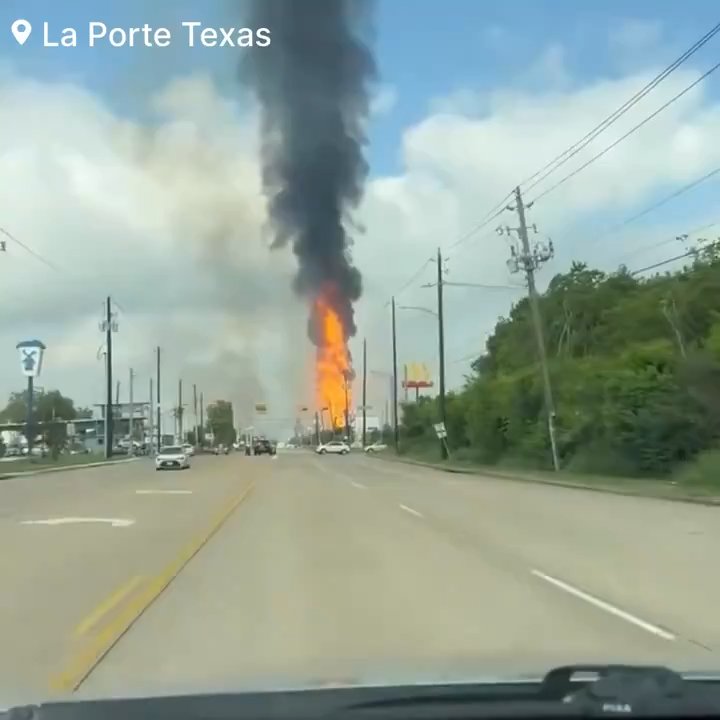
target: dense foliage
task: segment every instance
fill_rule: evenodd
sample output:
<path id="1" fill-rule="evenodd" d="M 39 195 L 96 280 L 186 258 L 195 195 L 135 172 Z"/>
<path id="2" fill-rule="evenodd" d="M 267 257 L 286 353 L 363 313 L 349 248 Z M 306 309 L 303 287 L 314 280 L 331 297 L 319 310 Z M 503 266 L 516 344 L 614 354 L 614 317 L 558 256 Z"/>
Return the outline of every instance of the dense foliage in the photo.
<path id="1" fill-rule="evenodd" d="M 610 275 L 574 262 L 569 272 L 555 276 L 540 300 L 550 373 L 555 402 L 558 448 L 563 468 L 580 471 L 641 476 L 662 476 L 699 453 L 716 447 L 720 428 L 720 250 L 717 243 L 699 252 L 688 266 L 679 271 L 646 278 L 635 277 L 624 268 Z M 472 364 L 472 374 L 461 391 L 447 396 L 446 410 L 450 449 L 455 457 L 491 464 L 503 463 L 550 467 L 551 460 L 542 382 L 528 299 L 523 299 L 512 308 L 508 318 L 500 318 L 482 356 Z M 406 448 L 436 443 L 431 424 L 438 421 L 437 400 L 428 399 L 404 407 L 402 434 Z"/>

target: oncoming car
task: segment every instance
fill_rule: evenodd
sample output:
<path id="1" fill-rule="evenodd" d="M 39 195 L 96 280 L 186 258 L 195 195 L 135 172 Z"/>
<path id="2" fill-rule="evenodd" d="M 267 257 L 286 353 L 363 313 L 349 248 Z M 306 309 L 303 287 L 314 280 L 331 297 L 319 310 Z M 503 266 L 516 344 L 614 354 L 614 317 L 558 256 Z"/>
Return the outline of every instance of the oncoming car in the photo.
<path id="1" fill-rule="evenodd" d="M 327 443 L 319 445 L 316 449 L 316 453 L 321 454 L 338 454 L 345 455 L 350 452 L 350 448 L 348 444 L 343 441 L 334 440 Z"/>
<path id="2" fill-rule="evenodd" d="M 165 446 L 160 449 L 155 461 L 155 466 L 156 470 L 173 469 L 190 469 L 190 455 L 186 452 L 182 446 Z"/>

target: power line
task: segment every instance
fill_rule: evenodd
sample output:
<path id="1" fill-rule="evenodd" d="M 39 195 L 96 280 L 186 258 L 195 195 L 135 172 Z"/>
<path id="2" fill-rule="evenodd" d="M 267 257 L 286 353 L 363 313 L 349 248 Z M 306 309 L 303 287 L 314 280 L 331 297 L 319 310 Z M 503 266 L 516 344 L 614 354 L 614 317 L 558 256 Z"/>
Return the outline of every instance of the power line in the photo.
<path id="1" fill-rule="evenodd" d="M 636 214 L 627 219 L 614 228 L 611 232 L 614 232 L 646 215 L 699 185 L 716 175 L 720 172 L 720 167 L 717 167 L 703 176 L 687 184 Z"/>
<path id="2" fill-rule="evenodd" d="M 592 245 L 632 223 L 687 192 L 716 175 L 720 172 L 720 167 L 718 167 L 699 178 L 685 185 L 639 212 L 607 230 L 594 238 L 588 245 Z"/>
<path id="3" fill-rule="evenodd" d="M 61 272 L 60 268 L 48 260 L 21 241 L 4 228 L 0 226 L 0 232 L 22 248 L 31 255 L 44 264 L 57 272 Z"/>
<path id="4" fill-rule="evenodd" d="M 703 250 L 714 248 L 720 246 L 720 242 L 715 242 L 701 248 L 692 248 L 684 253 L 636 270 L 630 273 L 631 276 L 637 275 L 648 270 L 654 269 L 687 257 L 696 256 Z"/>
<path id="5" fill-rule="evenodd" d="M 615 147 L 634 133 L 696 86 L 714 72 L 720 68 L 720 63 L 717 63 L 692 83 L 686 87 L 672 98 L 619 138 L 599 152 L 577 168 L 534 198 L 533 202 L 540 200 L 561 186 L 590 165 L 598 160 Z M 529 187 L 534 187 L 535 183 Z"/>
<path id="6" fill-rule="evenodd" d="M 714 220 L 714 222 L 699 226 L 685 232 L 680 235 L 676 235 L 671 238 L 655 243 L 642 246 L 620 256 L 620 260 L 634 256 L 646 251 L 677 242 L 679 240 L 683 240 L 690 236 L 708 229 L 717 226 L 720 222 Z"/>
<path id="7" fill-rule="evenodd" d="M 505 197 L 490 210 L 478 224 L 465 233 L 448 248 L 448 251 L 456 247 L 464 242 L 474 235 L 480 230 L 502 214 L 505 210 L 506 201 L 513 196 L 514 190 L 511 190 Z"/>
<path id="8" fill-rule="evenodd" d="M 525 188 L 526 192 L 557 170 L 615 122 L 649 93 L 720 31 L 720 23 L 718 23 L 674 61 L 628 100 L 583 137 L 536 172 L 521 182 L 520 186 L 535 180 L 529 187 Z"/>

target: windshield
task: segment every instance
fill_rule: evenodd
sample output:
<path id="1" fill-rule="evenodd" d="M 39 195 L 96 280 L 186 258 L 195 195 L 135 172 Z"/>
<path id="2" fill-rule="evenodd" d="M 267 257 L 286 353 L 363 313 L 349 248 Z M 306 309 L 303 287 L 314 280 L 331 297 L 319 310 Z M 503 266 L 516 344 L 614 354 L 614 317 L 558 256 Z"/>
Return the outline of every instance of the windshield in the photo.
<path id="1" fill-rule="evenodd" d="M 720 211 L 720 31 L 716 2 L 401 0 L 104 0 L 3 0 L 0 14 L 0 706 L 8 698 L 180 692 L 339 682 L 384 683 L 542 675 L 553 666 L 585 662 L 645 663 L 679 670 L 720 671 Z"/>

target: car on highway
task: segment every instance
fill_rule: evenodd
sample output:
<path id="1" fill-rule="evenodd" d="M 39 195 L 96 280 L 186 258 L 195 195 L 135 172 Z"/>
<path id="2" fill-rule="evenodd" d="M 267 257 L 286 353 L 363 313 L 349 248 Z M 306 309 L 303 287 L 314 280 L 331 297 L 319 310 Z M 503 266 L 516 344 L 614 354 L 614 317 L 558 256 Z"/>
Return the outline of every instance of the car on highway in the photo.
<path id="1" fill-rule="evenodd" d="M 183 446 L 177 445 L 173 446 L 163 446 L 156 457 L 155 464 L 156 470 L 177 469 L 181 470 L 190 468 L 190 455 L 184 451 Z"/>
<path id="2" fill-rule="evenodd" d="M 188 443 L 186 443 L 182 445 L 183 450 L 191 457 L 195 455 L 195 448 L 192 444 Z"/>
<path id="3" fill-rule="evenodd" d="M 265 439 L 257 439 L 254 444 L 253 449 L 254 455 L 261 455 L 266 454 L 272 456 L 276 454 L 276 448 L 269 440 Z"/>
<path id="4" fill-rule="evenodd" d="M 387 449 L 387 445 L 381 442 L 377 442 L 370 445 L 365 448 L 365 452 L 368 454 L 372 454 L 377 452 L 381 452 Z"/>
<path id="5" fill-rule="evenodd" d="M 350 447 L 346 442 L 338 440 L 333 440 L 320 445 L 316 449 L 316 453 L 321 455 L 328 454 L 338 454 L 345 455 L 350 453 Z"/>

